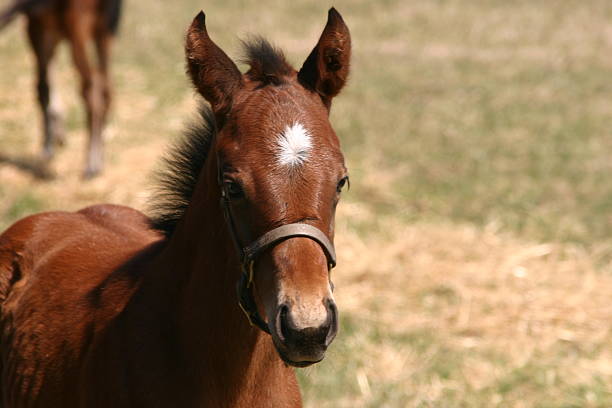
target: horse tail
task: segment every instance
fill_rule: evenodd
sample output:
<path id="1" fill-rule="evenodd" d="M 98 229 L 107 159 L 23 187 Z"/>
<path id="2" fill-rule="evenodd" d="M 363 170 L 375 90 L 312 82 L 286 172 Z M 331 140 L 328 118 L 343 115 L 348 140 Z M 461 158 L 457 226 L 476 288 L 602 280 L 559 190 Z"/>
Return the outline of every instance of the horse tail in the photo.
<path id="1" fill-rule="evenodd" d="M 25 12 L 28 8 L 46 0 L 16 0 L 14 3 L 0 13 L 0 31 L 4 28 L 20 13 Z"/>
<path id="2" fill-rule="evenodd" d="M 116 34 L 118 30 L 121 14 L 122 0 L 108 0 L 105 4 L 105 11 L 107 27 L 111 34 Z"/>

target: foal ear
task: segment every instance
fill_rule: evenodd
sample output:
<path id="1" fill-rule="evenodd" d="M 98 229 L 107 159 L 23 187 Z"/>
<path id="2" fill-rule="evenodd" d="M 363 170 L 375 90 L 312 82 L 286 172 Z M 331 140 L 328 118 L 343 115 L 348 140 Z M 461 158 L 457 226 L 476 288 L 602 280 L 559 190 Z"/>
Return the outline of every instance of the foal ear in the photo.
<path id="1" fill-rule="evenodd" d="M 348 77 L 351 51 L 351 42 L 349 30 L 339 13 L 332 7 L 328 13 L 328 21 L 317 44 L 304 63 L 298 74 L 299 81 L 307 88 L 319 93 L 326 106 L 330 108 L 332 98 L 338 94 L 344 85 Z"/>
<path id="2" fill-rule="evenodd" d="M 191 80 L 199 92 L 211 105 L 216 116 L 222 116 L 230 109 L 233 95 L 241 85 L 241 74 L 234 62 L 210 39 L 205 26 L 205 14 L 201 11 L 193 21 L 187 32 L 185 47 L 188 71 Z"/>

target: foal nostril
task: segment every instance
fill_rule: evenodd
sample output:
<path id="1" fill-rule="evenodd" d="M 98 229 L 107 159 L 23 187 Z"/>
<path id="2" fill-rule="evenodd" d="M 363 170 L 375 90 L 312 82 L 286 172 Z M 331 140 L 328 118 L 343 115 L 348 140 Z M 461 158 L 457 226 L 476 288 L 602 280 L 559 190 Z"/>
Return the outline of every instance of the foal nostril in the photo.
<path id="1" fill-rule="evenodd" d="M 288 306 L 284 303 L 280 308 L 277 317 L 277 322 L 276 322 L 278 330 L 278 334 L 281 341 L 285 342 L 290 334 L 289 329 L 287 326 L 288 322 Z"/>
<path id="2" fill-rule="evenodd" d="M 334 301 L 330 299 L 326 300 L 327 318 L 326 324 L 328 325 L 328 330 L 327 335 L 325 341 L 325 347 L 329 346 L 334 339 L 337 333 L 338 329 L 338 314 L 336 305 Z"/>

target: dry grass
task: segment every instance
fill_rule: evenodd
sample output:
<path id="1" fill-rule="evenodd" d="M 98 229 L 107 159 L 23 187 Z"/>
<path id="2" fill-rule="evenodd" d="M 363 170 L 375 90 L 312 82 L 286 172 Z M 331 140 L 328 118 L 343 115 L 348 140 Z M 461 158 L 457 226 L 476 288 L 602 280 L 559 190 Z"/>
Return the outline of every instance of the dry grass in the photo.
<path id="1" fill-rule="evenodd" d="M 343 327 L 326 361 L 299 374 L 308 407 L 612 407 L 612 238 L 609 119 L 612 115 L 609 74 L 612 67 L 612 9 L 608 1 L 551 0 L 547 2 L 478 0 L 474 1 L 340 1 L 336 4 L 350 25 L 354 36 L 354 68 L 350 86 L 334 105 L 332 119 L 346 151 L 353 187 L 340 207 L 337 243 L 341 265 L 334 272 Z M 166 143 L 177 135 L 196 104 L 183 74 L 182 32 L 201 2 L 186 0 L 178 3 L 129 1 L 114 64 L 117 93 L 113 119 L 108 132 L 107 171 L 103 177 L 87 183 L 80 180 L 85 134 L 74 74 L 64 49 L 54 72 L 66 112 L 69 143 L 55 161 L 56 180 L 39 181 L 28 170 L 39 144 L 38 114 L 33 93 L 33 66 L 18 22 L 0 35 L 0 230 L 24 214 L 51 209 L 74 209 L 104 200 L 145 209 L 151 172 Z M 206 4 L 211 34 L 236 57 L 237 35 L 256 31 L 276 40 L 298 66 L 319 34 L 327 6 L 305 2 L 248 2 L 229 0 L 220 5 Z"/>
<path id="2" fill-rule="evenodd" d="M 612 293 L 612 276 L 599 274 L 587 252 L 569 246 L 520 241 L 491 228 L 482 229 L 467 225 L 419 223 L 411 225 L 399 225 L 391 219 L 376 222 L 378 233 L 363 235 L 344 225 L 337 240 L 342 262 L 337 274 L 338 300 L 343 312 L 350 316 L 349 341 L 359 343 L 351 357 L 354 369 L 343 377 L 352 382 L 354 391 L 331 403 L 322 398 L 316 403 L 325 406 L 517 406 L 606 406 L 612 397 L 609 386 L 612 374 L 612 331 L 609 324 L 612 308 L 609 300 Z M 375 217 L 356 203 L 343 210 L 346 217 Z M 352 348 L 343 344 L 340 355 Z M 332 353 L 329 366 L 334 366 Z"/>

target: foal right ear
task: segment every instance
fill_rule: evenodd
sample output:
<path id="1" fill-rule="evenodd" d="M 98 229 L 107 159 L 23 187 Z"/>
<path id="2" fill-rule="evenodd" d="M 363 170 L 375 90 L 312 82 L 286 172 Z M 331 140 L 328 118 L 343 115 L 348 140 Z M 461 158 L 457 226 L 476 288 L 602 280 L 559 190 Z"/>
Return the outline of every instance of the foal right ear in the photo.
<path id="1" fill-rule="evenodd" d="M 205 14 L 201 11 L 193 21 L 187 32 L 185 47 L 188 71 L 191 80 L 201 95 L 211 104 L 213 111 L 217 117 L 222 116 L 229 111 L 234 93 L 238 90 L 242 83 L 241 74 L 234 62 L 210 39 L 205 26 Z"/>
<path id="2" fill-rule="evenodd" d="M 298 79 L 305 87 L 318 93 L 329 110 L 332 98 L 338 94 L 346 82 L 349 72 L 351 49 L 351 40 L 349 30 L 339 13 L 332 7 L 328 13 L 328 20 L 319 41 L 306 60 L 298 74 Z"/>

